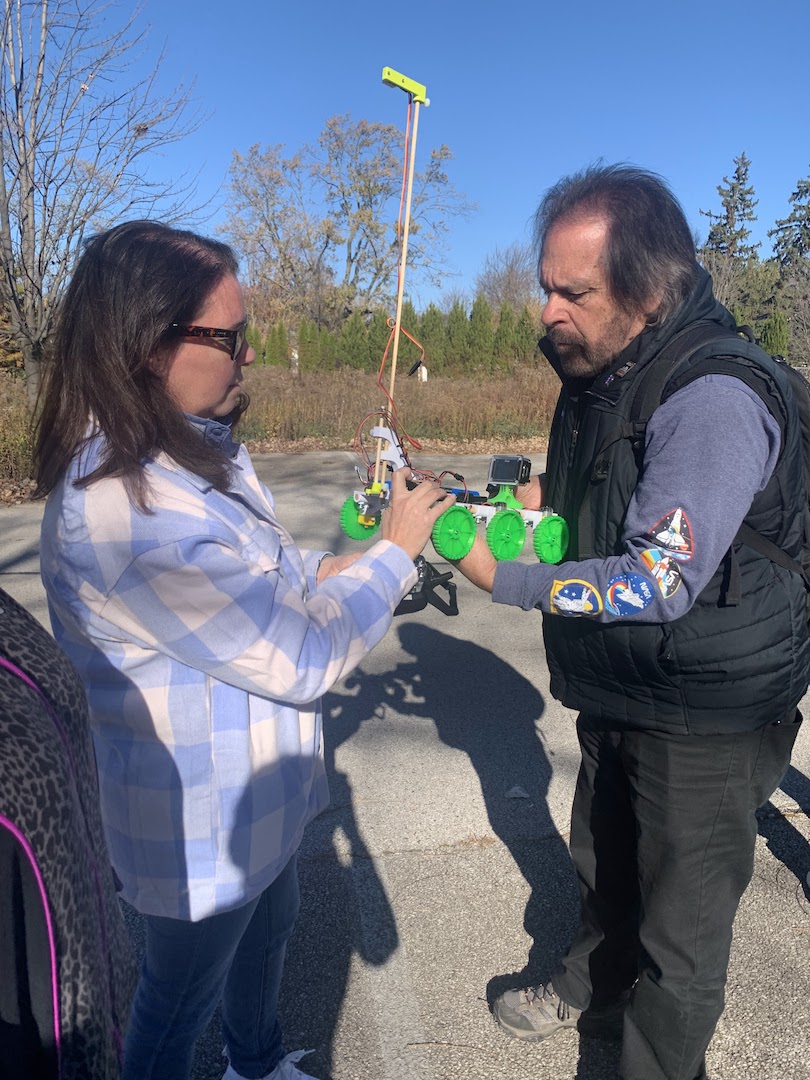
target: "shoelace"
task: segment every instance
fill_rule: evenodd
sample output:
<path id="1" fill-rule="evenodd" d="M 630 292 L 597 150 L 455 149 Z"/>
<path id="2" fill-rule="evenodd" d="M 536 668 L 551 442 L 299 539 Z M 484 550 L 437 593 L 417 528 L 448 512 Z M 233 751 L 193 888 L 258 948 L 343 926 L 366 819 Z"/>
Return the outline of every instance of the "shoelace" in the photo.
<path id="1" fill-rule="evenodd" d="M 560 1020 L 567 1020 L 570 1016 L 570 1008 L 568 1004 L 558 997 L 551 983 L 525 989 L 521 992 L 527 1006 L 540 1008 L 546 1011 L 554 1011 Z"/>

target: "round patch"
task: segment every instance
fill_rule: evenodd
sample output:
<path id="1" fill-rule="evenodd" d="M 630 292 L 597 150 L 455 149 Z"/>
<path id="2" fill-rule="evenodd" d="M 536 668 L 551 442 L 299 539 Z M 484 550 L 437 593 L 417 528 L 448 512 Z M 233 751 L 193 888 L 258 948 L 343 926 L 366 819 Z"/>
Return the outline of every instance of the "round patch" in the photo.
<path id="1" fill-rule="evenodd" d="M 571 617 L 580 616 L 594 616 L 600 614 L 602 610 L 602 601 L 600 595 L 591 583 L 576 578 L 564 581 L 555 581 L 551 589 L 550 600 L 552 611 L 560 615 Z"/>
<path id="2" fill-rule="evenodd" d="M 681 583 L 681 572 L 677 562 L 670 552 L 666 552 L 656 548 L 650 548 L 641 553 L 641 558 L 649 568 L 652 576 L 657 583 L 664 598 L 669 598 L 676 592 Z"/>
<path id="3" fill-rule="evenodd" d="M 653 598 L 653 586 L 644 576 L 631 573 L 614 577 L 609 582 L 605 600 L 605 608 L 614 614 L 621 616 L 630 616 L 644 609 L 652 603 Z"/>

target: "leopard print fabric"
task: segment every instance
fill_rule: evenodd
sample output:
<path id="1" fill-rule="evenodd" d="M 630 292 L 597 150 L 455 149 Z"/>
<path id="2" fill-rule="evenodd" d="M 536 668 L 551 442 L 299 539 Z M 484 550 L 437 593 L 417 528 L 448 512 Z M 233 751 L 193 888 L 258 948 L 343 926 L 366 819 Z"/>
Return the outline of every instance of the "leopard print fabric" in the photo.
<path id="1" fill-rule="evenodd" d="M 99 812 L 95 762 L 89 733 L 85 693 L 75 670 L 40 624 L 0 589 L 0 654 L 16 665 L 38 685 L 59 720 L 58 725 L 35 692 L 16 675 L 0 666 L 0 812 L 24 834 L 34 851 L 45 885 L 55 932 L 61 1017 L 62 1080 L 114 1080 L 120 1076 L 121 1041 L 137 974 L 127 932 L 113 884 Z"/>

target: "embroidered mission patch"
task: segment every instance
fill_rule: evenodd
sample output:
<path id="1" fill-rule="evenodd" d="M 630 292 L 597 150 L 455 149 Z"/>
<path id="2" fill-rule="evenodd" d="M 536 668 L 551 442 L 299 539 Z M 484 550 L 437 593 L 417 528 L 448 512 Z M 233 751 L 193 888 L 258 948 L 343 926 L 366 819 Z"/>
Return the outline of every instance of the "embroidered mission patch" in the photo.
<path id="1" fill-rule="evenodd" d="M 652 576 L 657 583 L 664 598 L 669 598 L 676 592 L 681 583 L 681 572 L 676 559 L 672 557 L 672 553 L 663 551 L 657 548 L 650 548 L 641 553 L 641 558 L 649 568 Z"/>
<path id="2" fill-rule="evenodd" d="M 653 598 L 653 585 L 644 577 L 637 574 L 630 573 L 612 578 L 609 583 L 605 599 L 605 605 L 606 609 L 616 615 L 625 616 L 632 615 L 644 609 L 652 603 Z"/>
<path id="3" fill-rule="evenodd" d="M 693 533 L 688 519 L 682 508 L 677 508 L 662 518 L 647 534 L 660 547 L 665 548 L 670 555 L 679 560 L 687 560 L 691 558 L 694 552 Z"/>
<path id="4" fill-rule="evenodd" d="M 571 617 L 576 616 L 592 616 L 600 614 L 602 610 L 602 599 L 598 592 L 592 584 L 583 580 L 575 579 L 571 579 L 564 581 L 554 581 L 550 595 L 550 602 L 552 610 L 558 614 Z"/>

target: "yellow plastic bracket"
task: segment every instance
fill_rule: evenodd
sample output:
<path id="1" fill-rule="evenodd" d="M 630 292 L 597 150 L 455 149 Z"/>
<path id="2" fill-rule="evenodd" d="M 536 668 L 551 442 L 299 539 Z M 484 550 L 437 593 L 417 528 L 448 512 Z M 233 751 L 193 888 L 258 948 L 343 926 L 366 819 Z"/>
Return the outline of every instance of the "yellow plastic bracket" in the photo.
<path id="1" fill-rule="evenodd" d="M 365 488 L 365 494 L 370 495 L 379 494 L 383 489 L 384 486 L 382 482 L 374 482 Z M 376 516 L 367 516 L 362 514 L 358 514 L 358 521 L 361 525 L 368 526 L 373 526 L 376 522 Z"/>
<path id="2" fill-rule="evenodd" d="M 382 79 L 383 83 L 389 86 L 402 89 L 407 93 L 412 96 L 415 101 L 426 106 L 430 105 L 429 104 L 426 87 L 407 77 L 389 67 L 384 67 L 382 73 Z"/>

